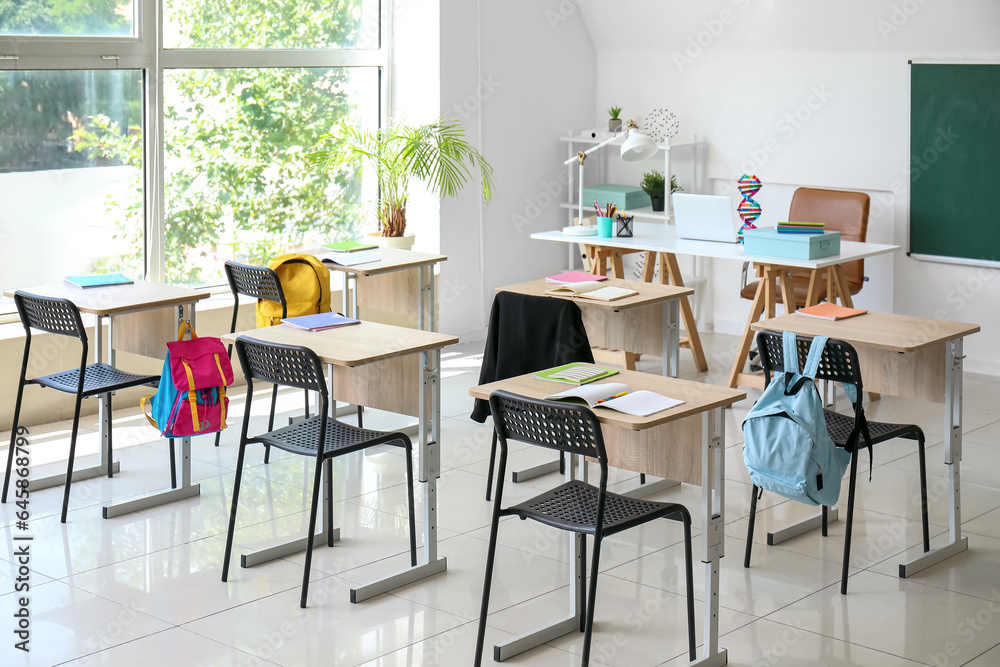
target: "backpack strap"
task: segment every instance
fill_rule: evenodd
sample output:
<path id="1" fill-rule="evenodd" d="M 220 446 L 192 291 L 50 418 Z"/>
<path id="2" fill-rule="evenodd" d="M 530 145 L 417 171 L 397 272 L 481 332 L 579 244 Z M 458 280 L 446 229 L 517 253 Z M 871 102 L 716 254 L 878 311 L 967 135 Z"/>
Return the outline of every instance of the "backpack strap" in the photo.
<path id="1" fill-rule="evenodd" d="M 814 338 L 804 367 L 800 373 L 798 367 L 798 352 L 796 344 L 796 334 L 786 330 L 783 334 L 783 343 L 785 374 L 785 395 L 794 395 L 807 382 L 814 381 L 826 342 L 829 337 L 819 336 Z M 798 378 L 794 385 L 788 386 L 797 374 Z"/>
<path id="2" fill-rule="evenodd" d="M 815 381 L 816 376 L 825 346 L 828 340 L 827 336 L 814 336 L 803 370 L 801 374 Z"/>

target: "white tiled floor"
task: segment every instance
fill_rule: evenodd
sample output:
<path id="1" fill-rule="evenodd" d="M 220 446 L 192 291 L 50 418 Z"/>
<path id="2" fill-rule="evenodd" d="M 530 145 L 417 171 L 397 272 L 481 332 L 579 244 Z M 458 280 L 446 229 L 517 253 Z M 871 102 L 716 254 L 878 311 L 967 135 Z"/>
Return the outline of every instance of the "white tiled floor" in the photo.
<path id="1" fill-rule="evenodd" d="M 440 553 L 448 558 L 448 572 L 356 605 L 349 602 L 350 586 L 402 568 L 408 562 L 404 458 L 394 449 L 344 457 L 335 463 L 335 517 L 343 537 L 335 548 L 319 547 L 314 554 L 308 609 L 298 608 L 303 555 L 243 570 L 235 556 L 229 583 L 221 582 L 222 556 L 237 453 L 238 426 L 225 432 L 218 450 L 207 437 L 193 443 L 193 476 L 201 485 L 201 497 L 110 520 L 101 519 L 100 505 L 168 485 L 166 445 L 133 409 L 116 412 L 115 441 L 123 472 L 116 478 L 75 483 L 67 525 L 58 523 L 61 488 L 32 493 L 31 654 L 13 649 L 16 568 L 12 551 L 16 506 L 0 506 L 0 614 L 10 630 L 0 630 L 0 665 L 207 665 L 466 666 L 472 663 L 491 507 L 483 498 L 490 442 L 490 427 L 470 422 L 467 389 L 478 382 L 480 344 L 465 344 L 444 351 L 442 473 L 439 485 Z M 740 421 L 756 394 L 727 415 L 727 539 L 721 574 L 721 641 L 732 665 L 915 665 L 993 667 L 1000 662 L 1000 379 L 967 374 L 962 519 L 971 550 L 903 581 L 895 576 L 904 552 L 919 550 L 920 525 L 912 500 L 917 489 L 914 444 L 903 440 L 876 447 L 872 480 L 860 475 L 849 596 L 839 595 L 844 522 L 832 524 L 829 538 L 809 533 L 777 547 L 766 547 L 766 531 L 811 510 L 766 494 L 759 503 L 753 569 L 743 569 L 750 486 L 742 463 Z M 603 550 L 592 665 L 686 665 L 681 530 L 672 522 L 658 522 L 608 540 Z M 529 522 L 503 522 L 487 637 L 488 646 L 563 614 L 567 604 L 567 536 Z M 235 552 L 304 534 L 307 519 L 309 467 L 304 459 L 274 451 L 269 466 L 251 449 L 243 485 Z M 932 543 L 948 537 L 941 406 L 884 398 L 867 411 L 873 419 L 916 420 L 928 433 Z M 35 474 L 60 467 L 67 446 L 67 422 L 32 427 Z M 517 665 L 578 665 L 582 635 L 570 635 L 508 661 Z M 722 384 L 733 337 L 704 335 L 712 373 L 696 374 L 688 352 L 682 352 L 681 376 Z M 518 501 L 557 481 L 552 475 L 520 485 L 507 484 L 505 501 Z M 684 484 L 654 497 L 698 507 L 701 490 Z M 511 451 L 512 468 L 545 460 L 551 455 L 521 445 Z M 96 425 L 91 418 L 83 426 L 84 466 L 97 449 Z M 368 411 L 367 427 L 400 426 L 400 418 Z M 699 567 L 695 579 L 699 639 L 704 587 Z M 301 400 L 298 391 L 281 397 L 278 409 L 297 410 Z M 635 474 L 616 472 L 613 482 L 634 484 Z M 647 359 L 639 367 L 658 372 L 659 359 Z M 26 400 L 45 400 L 42 392 L 30 389 Z M 233 401 L 234 419 L 241 415 L 241 400 Z"/>

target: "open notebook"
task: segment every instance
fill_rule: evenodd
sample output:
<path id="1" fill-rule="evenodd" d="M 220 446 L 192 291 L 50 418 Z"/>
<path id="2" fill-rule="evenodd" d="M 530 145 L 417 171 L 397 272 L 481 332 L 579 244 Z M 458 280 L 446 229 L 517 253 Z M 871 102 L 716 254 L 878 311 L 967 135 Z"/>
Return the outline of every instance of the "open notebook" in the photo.
<path id="1" fill-rule="evenodd" d="M 607 382 L 608 383 L 589 384 L 571 388 L 561 392 L 543 397 L 547 400 L 583 399 L 589 407 L 605 407 L 627 414 L 644 417 L 682 404 L 683 400 L 675 399 L 645 390 L 633 390 L 623 383 Z"/>
<path id="2" fill-rule="evenodd" d="M 604 301 L 612 301 L 639 294 L 637 290 L 613 286 L 604 286 L 595 280 L 575 283 L 563 284 L 546 290 L 545 294 L 551 294 L 561 296 L 573 296 Z"/>

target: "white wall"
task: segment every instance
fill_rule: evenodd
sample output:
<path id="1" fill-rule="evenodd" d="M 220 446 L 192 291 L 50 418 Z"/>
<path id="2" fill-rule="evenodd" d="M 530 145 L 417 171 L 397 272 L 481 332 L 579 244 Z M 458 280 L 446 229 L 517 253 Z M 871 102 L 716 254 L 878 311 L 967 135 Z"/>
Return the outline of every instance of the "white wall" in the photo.
<path id="1" fill-rule="evenodd" d="M 593 125 L 595 52 L 576 3 L 570 0 L 512 0 L 505 2 L 440 0 L 441 58 L 440 108 L 444 115 L 462 118 L 467 131 L 496 170 L 497 190 L 493 203 L 485 209 L 479 205 L 477 189 L 469 186 L 460 198 L 441 202 L 440 249 L 450 259 L 442 264 L 439 288 L 441 304 L 440 329 L 467 337 L 481 336 L 488 317 L 495 287 L 538 277 L 562 268 L 566 262 L 565 248 L 528 239 L 533 231 L 555 228 L 563 219 L 560 211 L 548 203 L 565 199 L 565 146 L 557 140 L 569 128 Z"/>
<path id="2" fill-rule="evenodd" d="M 1000 4 L 992 0 L 849 0 L 835 4 L 779 0 L 713 0 L 708 2 L 589 0 L 579 7 L 597 46 L 596 89 L 601 92 L 592 109 L 599 118 L 610 103 L 623 105 L 628 113 L 666 106 L 678 115 L 683 133 L 696 133 L 710 142 L 709 174 L 714 188 L 724 190 L 744 171 L 756 172 L 764 184 L 761 197 L 765 224 L 781 219 L 786 211 L 785 194 L 792 186 L 805 185 L 870 191 L 879 219 L 873 219 L 869 238 L 906 246 L 908 211 L 909 60 L 962 60 L 1000 62 Z M 1000 282 L 997 270 L 916 261 L 899 251 L 891 261 L 891 301 L 895 312 L 979 323 L 983 330 L 966 342 L 970 370 L 1000 374 L 1000 351 L 990 342 L 1000 327 Z M 737 268 L 716 267 L 711 275 L 714 325 L 723 331 L 741 325 L 748 303 L 734 298 Z M 638 18 L 628 23 L 628 39 L 604 39 L 610 16 L 624 14 Z"/>

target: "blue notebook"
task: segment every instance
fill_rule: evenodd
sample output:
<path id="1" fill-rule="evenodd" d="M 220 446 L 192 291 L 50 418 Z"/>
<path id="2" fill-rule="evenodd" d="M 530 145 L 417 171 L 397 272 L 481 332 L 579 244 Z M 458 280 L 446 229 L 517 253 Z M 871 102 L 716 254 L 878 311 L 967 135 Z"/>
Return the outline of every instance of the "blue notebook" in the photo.
<path id="1" fill-rule="evenodd" d="M 133 284 L 134 281 L 119 273 L 105 274 L 83 276 L 69 276 L 64 279 L 65 283 L 84 289 L 97 287 Z"/>
<path id="2" fill-rule="evenodd" d="M 281 323 L 292 327 L 312 331 L 316 331 L 352 325 L 361 323 L 359 320 L 345 317 L 336 313 L 331 312 L 300 316 L 283 319 Z"/>

